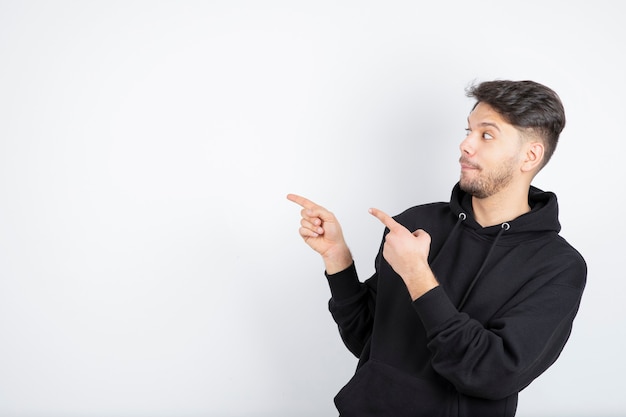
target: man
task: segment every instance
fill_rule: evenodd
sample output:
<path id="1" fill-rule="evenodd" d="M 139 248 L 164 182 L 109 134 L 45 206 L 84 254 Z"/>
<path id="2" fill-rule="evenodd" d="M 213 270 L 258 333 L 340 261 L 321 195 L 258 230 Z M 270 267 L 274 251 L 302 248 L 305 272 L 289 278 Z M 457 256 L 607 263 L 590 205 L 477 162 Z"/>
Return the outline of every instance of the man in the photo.
<path id="1" fill-rule="evenodd" d="M 586 266 L 582 256 L 560 236 L 556 195 L 531 187 L 531 181 L 552 155 L 566 120 L 560 98 L 549 88 L 531 81 L 492 81 L 473 86 L 466 93 L 477 100 L 468 118 L 467 135 L 460 145 L 461 180 L 455 186 L 449 203 L 435 203 L 413 207 L 393 218 L 376 208 L 369 211 L 386 226 L 374 276 L 361 283 L 340 226 L 331 212 L 301 196 L 290 194 L 287 198 L 303 207 L 300 234 L 307 244 L 322 256 L 332 296 L 329 307 L 346 347 L 360 359 L 355 375 L 334 399 L 341 417 L 392 416 L 459 416 L 478 417 L 515 416 L 518 393 L 556 361 L 569 336 L 586 280 Z"/>

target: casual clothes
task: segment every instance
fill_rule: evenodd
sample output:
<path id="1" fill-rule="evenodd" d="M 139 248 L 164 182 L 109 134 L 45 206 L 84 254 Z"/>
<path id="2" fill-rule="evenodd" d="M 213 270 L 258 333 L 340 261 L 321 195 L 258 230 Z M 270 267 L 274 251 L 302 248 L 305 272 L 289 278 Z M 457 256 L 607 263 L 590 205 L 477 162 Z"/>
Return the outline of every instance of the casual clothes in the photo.
<path id="1" fill-rule="evenodd" d="M 440 285 L 413 302 L 404 283 L 382 256 L 382 245 L 375 262 L 376 274 L 361 284 L 354 265 L 334 275 L 327 275 L 332 296 L 328 306 L 345 344 L 359 359 L 356 374 L 334 399 L 341 417 L 364 417 L 371 416 L 418 417 L 457 416 L 472 417 L 515 416 L 518 393 L 549 367 L 558 357 L 569 337 L 585 285 L 587 268 L 583 257 L 559 235 L 558 206 L 555 194 L 532 187 L 529 193 L 530 212 L 501 225 L 483 228 L 473 219 L 471 196 L 461 191 L 458 184 L 453 189 L 450 203 L 434 203 L 411 208 L 393 218 L 411 231 L 422 228 L 432 236 L 429 264 Z"/>

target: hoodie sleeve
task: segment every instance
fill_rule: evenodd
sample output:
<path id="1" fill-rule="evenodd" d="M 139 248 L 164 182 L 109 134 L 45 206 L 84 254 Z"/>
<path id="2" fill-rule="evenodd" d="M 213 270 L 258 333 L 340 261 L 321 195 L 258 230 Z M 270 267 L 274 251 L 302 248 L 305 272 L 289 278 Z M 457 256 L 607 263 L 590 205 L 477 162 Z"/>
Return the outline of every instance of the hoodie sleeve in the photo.
<path id="1" fill-rule="evenodd" d="M 506 397 L 522 390 L 549 367 L 559 356 L 571 332 L 573 319 L 577 313 L 586 277 L 586 267 L 582 258 L 576 258 L 556 276 L 535 290 L 521 301 L 507 309 L 484 325 L 470 317 L 466 313 L 458 311 L 442 288 L 437 287 L 412 303 L 425 327 L 428 337 L 428 346 L 433 354 L 432 365 L 435 371 L 452 383 L 459 392 L 467 395 L 494 400 Z"/>
<path id="2" fill-rule="evenodd" d="M 329 302 L 329 309 L 333 318 L 338 326 L 341 337 L 348 350 L 353 353 L 356 357 L 360 357 L 372 333 L 374 312 L 374 304 L 376 291 L 377 275 L 373 276 L 364 283 L 359 281 L 355 266 L 353 263 L 348 269 L 332 275 L 326 274 L 330 288 L 332 297 Z"/>

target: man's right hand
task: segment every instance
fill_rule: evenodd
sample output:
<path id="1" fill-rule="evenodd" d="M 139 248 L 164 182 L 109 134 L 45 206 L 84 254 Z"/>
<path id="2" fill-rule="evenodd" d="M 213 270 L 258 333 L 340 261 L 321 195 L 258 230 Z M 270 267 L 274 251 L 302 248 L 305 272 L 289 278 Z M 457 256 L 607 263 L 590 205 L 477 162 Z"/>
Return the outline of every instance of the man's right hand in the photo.
<path id="1" fill-rule="evenodd" d="M 322 256 L 325 264 L 326 272 L 329 274 L 337 273 L 349 267 L 353 262 L 351 254 L 345 241 L 343 235 L 340 225 L 335 216 L 328 210 L 301 196 L 293 194 L 288 194 L 287 199 L 301 206 L 301 226 L 299 230 L 300 235 L 308 245 Z"/>

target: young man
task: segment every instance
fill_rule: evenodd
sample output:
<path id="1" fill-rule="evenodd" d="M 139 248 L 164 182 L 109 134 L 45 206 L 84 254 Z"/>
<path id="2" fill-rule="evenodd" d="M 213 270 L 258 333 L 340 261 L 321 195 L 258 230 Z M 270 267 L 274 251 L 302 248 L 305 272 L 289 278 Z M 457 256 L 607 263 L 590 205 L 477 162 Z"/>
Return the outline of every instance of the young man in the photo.
<path id="1" fill-rule="evenodd" d="M 391 416 L 398 417 L 466 416 L 470 417 L 515 416 L 518 393 L 555 362 L 568 339 L 586 281 L 586 265 L 581 255 L 558 234 L 560 228 L 556 195 L 531 186 L 532 179 L 551 157 L 566 121 L 560 98 L 549 88 L 531 81 L 490 81 L 469 88 L 468 95 L 477 101 L 468 118 L 467 136 L 460 145 L 461 180 L 453 188 L 450 203 L 435 203 L 413 207 L 393 218 L 375 208 L 369 211 L 386 226 L 374 276 L 361 283 L 340 226 L 331 212 L 301 196 L 290 194 L 287 198 L 303 207 L 300 234 L 307 244 L 322 256 L 332 296 L 329 307 L 346 347 L 360 359 L 355 375 L 334 399 L 341 417 Z"/>

